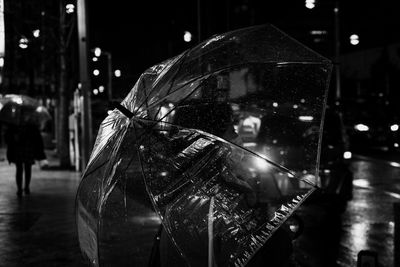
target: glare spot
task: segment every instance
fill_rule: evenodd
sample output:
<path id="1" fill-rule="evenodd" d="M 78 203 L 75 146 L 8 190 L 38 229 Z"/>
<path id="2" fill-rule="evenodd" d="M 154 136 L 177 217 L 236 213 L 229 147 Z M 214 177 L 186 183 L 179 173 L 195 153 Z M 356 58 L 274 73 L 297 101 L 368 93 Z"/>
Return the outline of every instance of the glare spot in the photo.
<path id="1" fill-rule="evenodd" d="M 364 179 L 357 179 L 353 180 L 353 185 L 359 187 L 369 187 L 370 185 L 369 181 Z"/>
<path id="2" fill-rule="evenodd" d="M 313 121 L 314 117 L 313 119 L 313 116 L 300 116 L 298 117 L 300 121 L 306 121 L 304 122 L 309 121 Z"/>
<path id="3" fill-rule="evenodd" d="M 75 9 L 75 6 L 72 4 L 67 4 L 66 7 L 66 13 L 69 14 L 73 13 Z"/>
<path id="4" fill-rule="evenodd" d="M 356 34 L 352 34 L 350 37 L 350 43 L 353 45 L 358 45 L 359 43 L 359 36 Z"/>
<path id="5" fill-rule="evenodd" d="M 364 222 L 360 223 L 356 223 L 352 224 L 350 229 L 351 241 L 352 246 L 355 251 L 359 251 L 364 250 L 367 244 L 367 235 L 369 231 L 369 224 Z"/>
<path id="6" fill-rule="evenodd" d="M 363 124 L 358 124 L 353 127 L 358 131 L 369 131 L 369 127 L 367 125 Z"/>
<path id="7" fill-rule="evenodd" d="M 93 69 L 93 74 L 94 76 L 98 76 L 100 73 L 101 72 L 97 69 L 95 69 L 94 71 Z"/>
<path id="8" fill-rule="evenodd" d="M 38 38 L 40 35 L 40 31 L 41 30 L 37 29 L 32 32 L 32 33 L 35 38 Z"/>
<path id="9" fill-rule="evenodd" d="M 352 157 L 352 153 L 349 151 L 345 151 L 343 154 L 343 158 L 346 159 L 351 159 Z"/>
<path id="10" fill-rule="evenodd" d="M 185 42 L 190 42 L 192 39 L 192 35 L 189 31 L 185 31 L 184 34 L 183 38 Z"/>
<path id="11" fill-rule="evenodd" d="M 400 167 L 400 163 L 394 162 L 390 162 L 389 164 L 393 167 Z"/>
<path id="12" fill-rule="evenodd" d="M 306 0 L 305 3 L 306 8 L 311 9 L 313 9 L 315 6 L 315 0 Z"/>
<path id="13" fill-rule="evenodd" d="M 273 102 L 272 106 L 274 107 L 278 107 L 280 105 L 276 102 Z"/>
<path id="14" fill-rule="evenodd" d="M 391 131 L 398 131 L 399 127 L 399 125 L 398 124 L 394 124 L 390 126 Z"/>

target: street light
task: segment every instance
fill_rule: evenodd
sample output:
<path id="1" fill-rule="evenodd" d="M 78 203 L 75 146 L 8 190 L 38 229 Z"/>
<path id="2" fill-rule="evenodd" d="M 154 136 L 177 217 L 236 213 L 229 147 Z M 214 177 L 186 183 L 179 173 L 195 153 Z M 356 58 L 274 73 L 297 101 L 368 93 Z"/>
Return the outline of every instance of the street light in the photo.
<path id="1" fill-rule="evenodd" d="M 118 69 L 114 71 L 115 78 L 116 77 L 121 77 L 121 71 Z"/>
<path id="2" fill-rule="evenodd" d="M 191 42 L 192 38 L 192 34 L 188 31 L 185 31 L 184 34 L 183 38 L 185 42 Z"/>
<path id="3" fill-rule="evenodd" d="M 66 12 L 67 14 L 71 14 L 74 13 L 75 9 L 75 6 L 72 4 L 67 4 L 66 7 Z"/>
<path id="4" fill-rule="evenodd" d="M 101 56 L 103 54 L 107 57 L 108 73 L 108 86 L 107 90 L 108 98 L 111 102 L 112 98 L 112 57 L 110 52 L 105 51 L 98 47 L 97 47 L 93 49 L 92 50 L 97 58 Z M 93 60 L 96 61 L 98 60 Z"/>
<path id="5" fill-rule="evenodd" d="M 34 29 L 32 33 L 35 38 L 38 38 L 40 35 L 40 30 L 38 29 L 35 30 Z"/>
<path id="6" fill-rule="evenodd" d="M 19 41 L 19 47 L 22 49 L 26 49 L 28 46 L 28 42 L 29 42 L 27 38 L 23 36 Z"/>
<path id="7" fill-rule="evenodd" d="M 334 18 L 334 60 L 333 58 L 334 63 L 335 75 L 336 86 L 335 95 L 336 101 L 340 100 L 341 96 L 341 87 L 340 66 L 340 29 L 339 16 L 340 12 L 339 5 L 339 0 L 333 0 L 334 8 L 333 6 Z M 315 7 L 315 0 L 306 0 L 305 5 L 307 8 L 311 9 Z M 332 4 L 331 2 L 330 5 Z"/>
<path id="8" fill-rule="evenodd" d="M 348 38 L 350 39 L 350 43 L 353 45 L 358 45 L 359 43 L 359 36 L 357 34 L 353 34 Z"/>

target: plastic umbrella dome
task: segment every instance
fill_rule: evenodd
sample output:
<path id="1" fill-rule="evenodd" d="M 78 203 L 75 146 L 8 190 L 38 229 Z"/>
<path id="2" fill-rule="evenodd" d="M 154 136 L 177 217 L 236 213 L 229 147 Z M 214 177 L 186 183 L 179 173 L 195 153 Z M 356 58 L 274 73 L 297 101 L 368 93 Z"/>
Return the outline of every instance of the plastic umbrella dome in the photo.
<path id="1" fill-rule="evenodd" d="M 76 204 L 79 239 L 82 252 L 94 266 L 145 266 L 154 260 L 154 250 L 162 266 L 178 266 L 169 255 L 179 255 L 177 261 L 190 266 L 245 266 L 292 213 L 319 185 L 318 171 L 319 153 L 327 91 L 331 70 L 330 61 L 314 52 L 271 25 L 262 25 L 216 35 L 179 55 L 146 70 L 123 101 L 120 108 L 113 110 L 101 124 L 91 157 L 78 189 Z M 159 242 L 161 230 L 161 239 L 166 238 L 169 242 Z"/>
<path id="2" fill-rule="evenodd" d="M 15 125 L 34 124 L 41 128 L 52 118 L 46 107 L 40 105 L 38 101 L 28 96 L 24 95 L 8 94 L 0 98 L 0 121 L 11 124 Z"/>

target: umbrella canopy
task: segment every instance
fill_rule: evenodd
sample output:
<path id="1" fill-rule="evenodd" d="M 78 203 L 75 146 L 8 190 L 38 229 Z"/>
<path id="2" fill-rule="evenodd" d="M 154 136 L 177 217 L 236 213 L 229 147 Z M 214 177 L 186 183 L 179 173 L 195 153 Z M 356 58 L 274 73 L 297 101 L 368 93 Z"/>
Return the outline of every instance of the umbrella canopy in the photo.
<path id="1" fill-rule="evenodd" d="M 40 105 L 38 101 L 30 97 L 23 95 L 16 95 L 10 94 L 6 95 L 0 99 L 1 106 L 0 107 L 0 121 L 11 124 L 16 125 L 21 125 L 32 124 L 36 125 L 42 129 L 47 121 L 51 120 L 51 116 L 47 109 L 44 106 Z"/>
<path id="2" fill-rule="evenodd" d="M 246 265 L 279 227 L 318 185 L 319 146 L 331 64 L 328 60 L 309 49 L 271 25 L 262 25 L 217 35 L 178 56 L 150 68 L 144 72 L 122 103 L 122 108 L 114 110 L 102 123 L 88 166 L 83 176 L 77 195 L 77 219 L 80 244 L 83 252 L 94 265 L 124 264 L 143 265 L 148 264 L 155 236 L 161 223 L 181 259 L 189 266 Z"/>

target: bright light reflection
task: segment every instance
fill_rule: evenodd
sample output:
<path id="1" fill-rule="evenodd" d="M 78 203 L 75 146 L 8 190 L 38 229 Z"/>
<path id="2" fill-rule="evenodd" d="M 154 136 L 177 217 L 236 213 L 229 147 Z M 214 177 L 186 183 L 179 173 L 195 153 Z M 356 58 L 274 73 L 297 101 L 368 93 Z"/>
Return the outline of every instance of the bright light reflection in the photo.
<path id="1" fill-rule="evenodd" d="M 369 131 L 369 127 L 367 125 L 363 124 L 358 124 L 353 127 L 358 131 Z"/>
<path id="2" fill-rule="evenodd" d="M 345 151 L 343 154 L 343 158 L 346 159 L 351 159 L 352 157 L 352 153 L 349 151 Z"/>
<path id="3" fill-rule="evenodd" d="M 393 167 L 400 167 L 400 163 L 394 162 L 390 162 L 389 164 Z"/>
<path id="4" fill-rule="evenodd" d="M 273 102 L 272 106 L 274 107 L 278 107 L 280 105 L 276 102 Z"/>
<path id="5" fill-rule="evenodd" d="M 266 170 L 270 169 L 271 165 L 264 159 L 259 157 L 254 157 L 254 161 L 253 162 L 256 168 L 262 171 L 268 171 Z"/>
<path id="6" fill-rule="evenodd" d="M 93 57 L 92 60 L 93 62 L 97 62 L 98 60 L 98 58 L 97 57 Z"/>
<path id="7" fill-rule="evenodd" d="M 353 185 L 359 187 L 369 187 L 370 185 L 369 181 L 364 179 L 357 179 L 353 180 Z"/>
<path id="8" fill-rule="evenodd" d="M 100 87 L 99 85 L 99 91 L 100 93 L 104 92 L 105 87 L 101 85 Z"/>
<path id="9" fill-rule="evenodd" d="M 94 95 L 97 95 L 99 93 L 98 89 L 94 89 L 93 92 Z"/>
<path id="10" fill-rule="evenodd" d="M 4 65 L 4 58 L 2 57 L 0 57 L 0 67 L 1 69 Z"/>
<path id="11" fill-rule="evenodd" d="M 394 124 L 390 126 L 391 131 L 398 131 L 399 127 L 399 125 L 398 124 Z"/>
<path id="12" fill-rule="evenodd" d="M 354 223 L 352 224 L 350 229 L 351 241 L 350 243 L 352 244 L 353 251 L 360 251 L 366 248 L 367 242 L 367 235 L 369 231 L 369 224 L 365 222 L 361 222 L 363 223 Z"/>
<path id="13" fill-rule="evenodd" d="M 398 143 L 394 143 L 394 147 L 398 148 L 399 146 L 399 144 Z"/>
<path id="14" fill-rule="evenodd" d="M 313 121 L 314 117 L 313 119 L 313 116 L 300 116 L 297 118 L 301 121 Z"/>
<path id="15" fill-rule="evenodd" d="M 101 72 L 97 69 L 95 69 L 94 71 L 93 69 L 93 74 L 94 76 L 98 76 L 100 73 Z"/>

